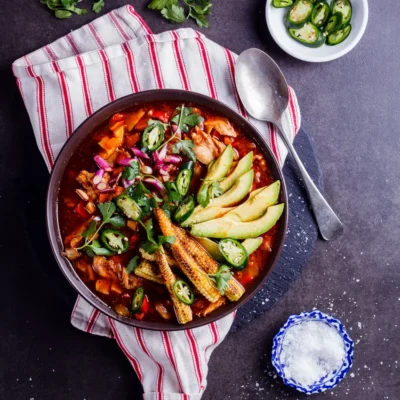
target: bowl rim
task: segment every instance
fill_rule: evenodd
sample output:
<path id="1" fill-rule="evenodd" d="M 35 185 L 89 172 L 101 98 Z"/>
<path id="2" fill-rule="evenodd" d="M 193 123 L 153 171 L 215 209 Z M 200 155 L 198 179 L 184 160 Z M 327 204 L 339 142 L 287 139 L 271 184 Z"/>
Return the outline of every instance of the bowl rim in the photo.
<path id="1" fill-rule="evenodd" d="M 365 32 L 367 25 L 369 17 L 369 11 L 368 0 L 360 0 L 363 8 L 364 6 L 365 15 L 362 21 L 360 29 L 356 33 L 356 35 L 352 42 L 342 49 L 333 53 L 329 55 L 321 56 L 305 56 L 300 53 L 300 55 L 297 51 L 293 51 L 290 46 L 288 46 L 276 35 L 275 30 L 271 28 L 271 19 L 272 17 L 269 10 L 272 6 L 272 0 L 266 0 L 265 14 L 267 26 L 270 33 L 276 44 L 285 52 L 293 57 L 298 59 L 302 61 L 309 62 L 319 63 L 332 61 L 341 57 L 345 55 L 351 51 L 358 44 Z"/>
<path id="2" fill-rule="evenodd" d="M 46 200 L 46 229 L 52 251 L 59 267 L 70 285 L 90 304 L 96 309 L 115 320 L 124 324 L 139 328 L 160 331 L 174 331 L 192 329 L 212 323 L 234 312 L 254 296 L 262 287 L 275 267 L 283 249 L 288 223 L 288 198 L 286 185 L 283 174 L 278 162 L 261 133 L 247 120 L 226 104 L 220 101 L 199 93 L 174 89 L 153 89 L 132 94 L 122 97 L 102 107 L 82 122 L 61 148 L 53 167 L 48 185 Z M 71 262 L 61 255 L 63 247 L 58 215 L 58 193 L 63 175 L 73 152 L 85 138 L 110 118 L 114 113 L 126 110 L 140 104 L 148 104 L 165 101 L 185 102 L 198 104 L 226 116 L 242 129 L 250 133 L 251 138 L 259 147 L 267 159 L 269 167 L 274 178 L 281 181 L 280 201 L 285 204 L 284 212 L 277 224 L 279 224 L 279 238 L 278 245 L 265 268 L 269 267 L 239 301 L 234 303 L 229 303 L 205 317 L 196 319 L 185 325 L 180 325 L 176 322 L 139 321 L 134 318 L 120 316 L 108 305 L 91 291 L 79 277 L 73 267 Z"/>

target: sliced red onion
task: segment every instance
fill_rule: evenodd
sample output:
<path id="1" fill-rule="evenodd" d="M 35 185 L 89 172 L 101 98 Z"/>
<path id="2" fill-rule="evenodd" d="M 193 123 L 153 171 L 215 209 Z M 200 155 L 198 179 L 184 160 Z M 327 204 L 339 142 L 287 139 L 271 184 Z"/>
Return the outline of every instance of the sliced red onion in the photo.
<path id="1" fill-rule="evenodd" d="M 173 167 L 173 165 L 171 164 L 163 164 L 158 170 L 161 175 L 165 176 L 169 175 L 168 173 L 170 172 Z"/>
<path id="2" fill-rule="evenodd" d="M 178 163 L 182 162 L 182 158 L 180 156 L 174 155 L 168 155 L 165 157 L 165 161 L 174 164 L 180 164 Z"/>
<path id="3" fill-rule="evenodd" d="M 121 165 L 126 166 L 131 166 L 131 163 L 137 159 L 135 158 L 124 158 L 120 160 L 117 162 Z"/>
<path id="4" fill-rule="evenodd" d="M 99 169 L 95 174 L 95 176 L 93 178 L 93 184 L 96 185 L 100 184 L 103 178 L 105 171 L 103 169 Z"/>
<path id="5" fill-rule="evenodd" d="M 161 149 L 162 150 L 158 152 L 158 157 L 160 161 L 164 161 L 167 154 L 167 145 L 166 145 Z"/>
<path id="6" fill-rule="evenodd" d="M 150 159 L 148 155 L 136 147 L 132 147 L 131 149 L 135 156 L 142 158 L 149 159 Z"/>
<path id="7" fill-rule="evenodd" d="M 171 125 L 171 129 L 173 133 L 177 133 L 176 132 L 178 129 L 178 125 L 177 125 L 173 123 Z"/>
<path id="8" fill-rule="evenodd" d="M 155 151 L 153 152 L 154 166 L 154 170 L 159 170 L 162 166 L 165 160 L 165 158 L 167 154 L 167 146 L 165 146 L 160 150 L 162 151 Z"/>
<path id="9" fill-rule="evenodd" d="M 132 185 L 135 181 L 135 179 L 131 180 L 123 179 L 121 181 L 124 188 L 127 188 Z"/>
<path id="10" fill-rule="evenodd" d="M 98 155 L 94 157 L 94 160 L 96 164 L 97 164 L 99 168 L 105 171 L 110 172 L 112 171 L 112 167 L 109 165 L 107 161 L 103 159 L 100 155 Z"/>
<path id="11" fill-rule="evenodd" d="M 96 189 L 99 191 L 103 191 L 107 189 L 107 184 L 105 182 L 101 182 L 96 185 Z"/>
<path id="12" fill-rule="evenodd" d="M 158 179 L 154 178 L 145 178 L 144 177 L 143 182 L 146 183 L 154 189 L 160 192 L 164 192 L 165 190 L 164 186 L 163 185 Z"/>
<path id="13" fill-rule="evenodd" d="M 115 188 L 106 188 L 104 189 L 98 189 L 98 192 L 103 193 L 111 193 L 115 192 Z"/>

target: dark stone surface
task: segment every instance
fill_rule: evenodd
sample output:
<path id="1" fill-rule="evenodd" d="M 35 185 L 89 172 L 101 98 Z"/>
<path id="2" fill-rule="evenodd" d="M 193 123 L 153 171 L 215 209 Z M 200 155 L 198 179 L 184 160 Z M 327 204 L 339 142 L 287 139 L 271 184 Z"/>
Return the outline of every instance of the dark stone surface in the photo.
<path id="1" fill-rule="evenodd" d="M 211 361 L 205 400 L 234 399 L 302 399 L 306 397 L 283 387 L 273 374 L 269 361 L 272 338 L 290 314 L 316 307 L 341 319 L 356 342 L 353 374 L 331 393 L 312 398 L 364 399 L 400 399 L 400 379 L 398 375 L 400 294 L 399 288 L 398 233 L 400 228 L 399 149 L 399 116 L 398 95 L 400 91 L 398 39 L 396 33 L 400 4 L 397 0 L 370 3 L 370 21 L 364 38 L 352 52 L 341 59 L 325 64 L 309 64 L 298 61 L 283 53 L 271 40 L 264 23 L 264 1 L 221 0 L 215 2 L 210 29 L 205 33 L 212 39 L 238 53 L 249 47 L 260 47 L 274 57 L 297 92 L 304 118 L 315 141 L 324 174 L 326 196 L 345 224 L 346 230 L 342 239 L 332 243 L 318 242 L 310 261 L 295 285 L 277 305 L 240 332 L 231 334 L 214 353 Z M 0 246 L 1 254 L 0 399 L 141 399 L 140 386 L 127 361 L 113 341 L 84 334 L 69 325 L 69 310 L 38 273 L 38 263 L 27 237 L 21 213 L 32 199 L 45 198 L 45 166 L 36 148 L 29 121 L 12 76 L 10 65 L 16 58 L 47 43 L 93 19 L 93 14 L 64 21 L 55 20 L 37 1 L 17 0 L 3 3 L 0 15 L 0 147 L 0 202 L 2 229 Z M 134 5 L 156 33 L 172 27 L 153 12 L 145 9 L 146 0 L 136 0 Z M 106 0 L 106 11 L 124 4 L 123 0 Z M 21 184 L 29 169 L 29 185 Z"/>

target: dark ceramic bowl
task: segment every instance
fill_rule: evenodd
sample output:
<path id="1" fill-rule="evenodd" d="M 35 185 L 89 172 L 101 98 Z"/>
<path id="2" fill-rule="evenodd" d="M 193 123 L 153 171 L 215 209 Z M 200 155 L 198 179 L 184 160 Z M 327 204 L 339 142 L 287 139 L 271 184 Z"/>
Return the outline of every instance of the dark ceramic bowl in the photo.
<path id="1" fill-rule="evenodd" d="M 167 331 L 190 329 L 211 323 L 231 313 L 255 295 L 265 282 L 273 269 L 281 253 L 286 234 L 288 219 L 288 205 L 286 188 L 283 175 L 278 163 L 261 134 L 245 119 L 223 103 L 203 95 L 191 92 L 178 90 L 152 90 L 130 95 L 119 99 L 103 107 L 83 122 L 65 144 L 56 161 L 50 179 L 47 196 L 47 230 L 53 252 L 61 270 L 69 282 L 81 296 L 97 309 L 116 320 L 125 324 L 145 329 Z M 282 182 L 279 202 L 285 203 L 285 210 L 277 224 L 279 239 L 268 262 L 264 267 L 261 275 L 257 278 L 238 302 L 226 304 L 205 318 L 197 319 L 185 325 L 181 325 L 173 321 L 158 322 L 140 321 L 136 319 L 119 316 L 112 308 L 105 303 L 83 283 L 68 260 L 62 256 L 63 247 L 58 216 L 58 196 L 62 177 L 71 156 L 85 138 L 93 132 L 114 114 L 140 104 L 156 102 L 168 101 L 191 102 L 203 106 L 224 116 L 234 123 L 259 146 L 263 153 L 274 177 Z"/>

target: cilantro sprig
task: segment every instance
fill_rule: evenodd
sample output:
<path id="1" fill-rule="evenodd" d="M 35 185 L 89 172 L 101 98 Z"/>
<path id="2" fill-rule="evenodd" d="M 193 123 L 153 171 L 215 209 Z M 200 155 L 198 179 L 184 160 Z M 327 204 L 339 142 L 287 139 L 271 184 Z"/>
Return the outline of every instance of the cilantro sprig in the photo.
<path id="1" fill-rule="evenodd" d="M 162 247 L 162 245 L 166 243 L 171 244 L 175 243 L 177 237 L 173 236 L 168 236 L 158 235 L 156 239 L 154 236 L 155 232 L 152 217 L 144 223 L 141 221 L 139 221 L 142 226 L 145 230 L 147 235 L 147 241 L 140 247 L 149 254 L 153 254 Z"/>
<path id="2" fill-rule="evenodd" d="M 82 233 L 84 240 L 84 244 L 75 250 L 81 250 L 86 249 L 89 256 L 93 257 L 93 255 L 110 255 L 113 253 L 106 248 L 102 248 L 99 242 L 95 239 L 100 231 L 104 225 L 109 224 L 117 228 L 121 228 L 125 225 L 125 221 L 123 217 L 119 215 L 114 215 L 116 209 L 116 205 L 112 202 L 105 203 L 100 203 L 96 206 L 100 209 L 99 210 L 102 215 L 102 220 L 98 227 L 97 222 L 93 221 L 89 224 L 88 228 Z"/>
<path id="3" fill-rule="evenodd" d="M 66 19 L 71 17 L 75 14 L 80 15 L 85 15 L 88 11 L 84 8 L 75 6 L 83 0 L 40 0 L 41 4 L 45 4 L 50 10 L 54 11 L 55 16 L 60 19 Z M 104 0 L 95 0 L 92 5 L 93 12 L 98 13 L 101 11 L 104 6 Z"/>
<path id="4" fill-rule="evenodd" d="M 227 283 L 231 278 L 233 274 L 228 266 L 224 265 L 221 265 L 218 270 L 216 274 L 209 274 L 208 276 L 216 283 L 217 287 L 221 294 L 222 295 L 224 295 L 225 291 L 228 287 L 228 283 Z"/>
<path id="5" fill-rule="evenodd" d="M 197 195 L 197 200 L 200 205 L 204 208 L 210 203 L 211 199 L 218 197 L 223 194 L 223 190 L 219 182 L 219 180 L 214 180 L 216 181 L 203 181 L 205 182 L 203 186 Z"/>
<path id="6" fill-rule="evenodd" d="M 209 25 L 207 17 L 211 12 L 212 5 L 211 0 L 152 0 L 148 7 L 155 10 L 160 10 L 163 17 L 172 22 L 176 23 L 180 23 L 184 22 L 190 18 L 194 19 L 199 27 L 208 27 Z"/>

